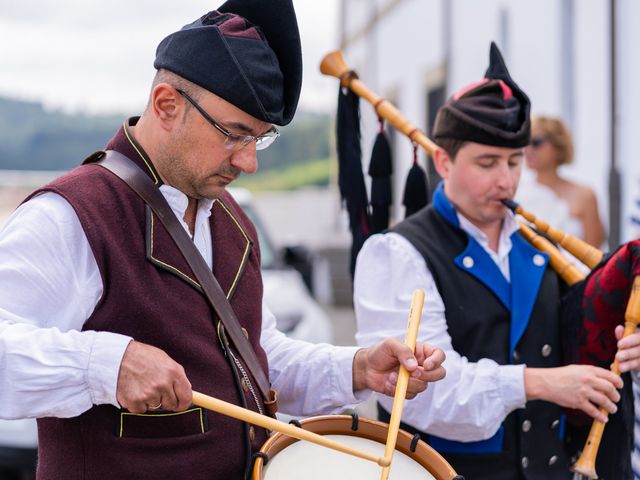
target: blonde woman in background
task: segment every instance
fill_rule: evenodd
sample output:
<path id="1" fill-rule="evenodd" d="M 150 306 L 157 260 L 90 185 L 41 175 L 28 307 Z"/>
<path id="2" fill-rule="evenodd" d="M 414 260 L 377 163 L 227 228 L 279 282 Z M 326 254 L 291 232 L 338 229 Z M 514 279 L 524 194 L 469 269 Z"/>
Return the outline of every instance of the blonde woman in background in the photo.
<path id="1" fill-rule="evenodd" d="M 532 130 L 531 143 L 525 150 L 526 161 L 529 168 L 534 172 L 537 183 L 550 189 L 556 197 L 565 202 L 568 208 L 567 225 L 555 225 L 597 247 L 601 246 L 604 240 L 604 229 L 599 216 L 596 196 L 593 190 L 586 186 L 575 183 L 560 176 L 558 167 L 572 162 L 574 150 L 571 134 L 564 122 L 558 118 L 542 116 L 532 118 Z M 560 204 L 555 204 L 553 208 L 561 208 Z M 537 206 L 533 205 L 529 208 L 533 210 Z M 543 218 L 541 211 L 539 215 Z"/>

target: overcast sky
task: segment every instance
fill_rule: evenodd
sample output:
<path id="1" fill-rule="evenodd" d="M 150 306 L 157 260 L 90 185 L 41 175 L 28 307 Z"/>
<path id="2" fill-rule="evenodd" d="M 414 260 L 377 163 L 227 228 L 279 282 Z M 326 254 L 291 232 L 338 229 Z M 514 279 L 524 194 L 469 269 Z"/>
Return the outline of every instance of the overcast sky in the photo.
<path id="1" fill-rule="evenodd" d="M 168 34 L 220 5 L 222 1 L 206 2 L 195 0 L 114 0 L 94 2 L 83 0 L 38 1 L 34 0 L 0 1 L 0 95 L 43 102 L 47 108 L 90 112 L 132 114 L 140 113 L 145 104 L 154 72 L 153 61 L 157 44 Z M 294 0 L 302 39 L 304 70 L 301 107 L 307 110 L 331 111 L 335 108 L 336 80 L 319 74 L 318 67 L 322 56 L 337 47 L 337 0 Z"/>

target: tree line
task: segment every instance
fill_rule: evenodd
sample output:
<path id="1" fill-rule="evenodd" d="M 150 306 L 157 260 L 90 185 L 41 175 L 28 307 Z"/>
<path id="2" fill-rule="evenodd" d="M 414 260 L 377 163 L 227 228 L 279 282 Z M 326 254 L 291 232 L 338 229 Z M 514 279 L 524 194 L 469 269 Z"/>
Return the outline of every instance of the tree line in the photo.
<path id="1" fill-rule="evenodd" d="M 0 96 L 0 169 L 23 170 L 68 170 L 80 164 L 86 156 L 96 150 L 103 148 L 125 119 L 127 115 L 92 115 L 46 110 L 41 103 L 18 100 Z M 300 112 L 291 124 L 281 129 L 282 136 L 270 147 L 258 153 L 259 164 L 262 171 L 270 171 L 313 162 L 330 156 L 330 134 L 332 121 L 329 115 L 325 114 Z"/>

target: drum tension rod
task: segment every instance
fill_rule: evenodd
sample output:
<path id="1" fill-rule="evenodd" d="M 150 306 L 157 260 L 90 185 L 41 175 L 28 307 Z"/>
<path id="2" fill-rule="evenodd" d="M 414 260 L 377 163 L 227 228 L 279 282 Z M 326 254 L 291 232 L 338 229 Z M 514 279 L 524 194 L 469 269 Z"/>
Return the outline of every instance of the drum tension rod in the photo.
<path id="1" fill-rule="evenodd" d="M 299 428 L 302 428 L 300 421 L 296 419 L 293 419 L 289 421 L 289 424 L 292 424 Z"/>

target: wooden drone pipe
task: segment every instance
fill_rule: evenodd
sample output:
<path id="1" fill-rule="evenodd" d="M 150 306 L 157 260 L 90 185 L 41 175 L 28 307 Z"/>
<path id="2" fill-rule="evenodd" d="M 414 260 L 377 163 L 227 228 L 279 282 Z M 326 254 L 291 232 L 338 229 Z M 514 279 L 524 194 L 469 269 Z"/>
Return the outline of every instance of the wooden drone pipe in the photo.
<path id="1" fill-rule="evenodd" d="M 549 224 L 538 218 L 533 214 L 523 209 L 517 202 L 504 199 L 503 203 L 515 213 L 519 214 L 532 224 L 541 232 L 549 236 L 552 240 L 560 245 L 589 268 L 592 269 L 601 262 L 604 255 L 603 252 L 584 241 L 566 233 L 559 229 L 551 227 Z"/>
<path id="2" fill-rule="evenodd" d="M 363 98 L 373 105 L 377 114 L 387 122 L 410 138 L 412 141 L 420 145 L 432 156 L 438 146 L 431 140 L 405 117 L 401 113 L 392 103 L 376 94 L 357 78 L 357 74 L 346 65 L 340 51 L 333 51 L 326 55 L 323 59 L 320 66 L 320 70 L 323 74 L 340 79 L 342 86 L 350 89 L 359 96 Z"/>
<path id="3" fill-rule="evenodd" d="M 550 241 L 538 234 L 526 224 L 519 222 L 520 228 L 520 232 L 525 238 L 530 243 L 536 248 L 541 251 L 549 254 L 549 262 L 554 271 L 558 273 L 561 277 L 568 285 L 572 285 L 584 279 L 586 275 L 582 272 L 565 257 L 562 254 Z"/>

